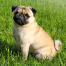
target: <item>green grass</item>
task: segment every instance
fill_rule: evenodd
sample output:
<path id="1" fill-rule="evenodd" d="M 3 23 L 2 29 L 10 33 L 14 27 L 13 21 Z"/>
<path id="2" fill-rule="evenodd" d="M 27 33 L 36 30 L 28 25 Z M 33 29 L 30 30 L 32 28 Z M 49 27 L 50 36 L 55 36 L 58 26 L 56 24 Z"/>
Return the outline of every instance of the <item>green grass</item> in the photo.
<path id="1" fill-rule="evenodd" d="M 48 65 L 53 66 L 66 66 L 66 0 L 0 0 L 0 66 L 50 66 Z M 13 37 L 12 31 L 13 25 L 13 21 L 12 16 L 13 18 L 13 14 L 11 9 L 12 5 L 21 5 L 30 6 L 36 9 L 37 10 L 36 19 L 37 23 L 44 29 L 47 31 L 45 32 L 49 32 L 48 33 L 53 39 L 54 40 L 59 39 L 61 40 L 63 44 L 62 43 L 62 48 L 61 52 L 56 55 L 52 61 L 47 60 L 41 61 L 43 60 L 38 61 L 34 56 L 33 54 L 29 54 L 28 60 L 26 61 L 25 62 L 22 58 L 22 56 L 20 48 L 16 43 L 16 42 Z"/>

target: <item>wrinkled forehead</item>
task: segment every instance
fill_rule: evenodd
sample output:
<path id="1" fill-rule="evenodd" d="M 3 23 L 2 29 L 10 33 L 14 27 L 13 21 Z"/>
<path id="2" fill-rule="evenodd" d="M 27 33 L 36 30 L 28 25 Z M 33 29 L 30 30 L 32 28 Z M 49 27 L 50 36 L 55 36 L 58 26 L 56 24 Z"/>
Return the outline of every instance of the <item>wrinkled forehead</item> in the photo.
<path id="1" fill-rule="evenodd" d="M 26 14 L 33 15 L 32 11 L 31 11 L 30 7 L 20 6 L 18 6 L 17 9 L 18 12 L 21 13 Z"/>

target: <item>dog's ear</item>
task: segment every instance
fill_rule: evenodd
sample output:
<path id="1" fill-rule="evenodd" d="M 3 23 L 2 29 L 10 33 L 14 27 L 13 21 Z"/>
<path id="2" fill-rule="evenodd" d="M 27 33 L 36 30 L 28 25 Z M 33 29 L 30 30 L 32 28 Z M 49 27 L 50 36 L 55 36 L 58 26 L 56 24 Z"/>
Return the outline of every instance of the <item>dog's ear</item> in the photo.
<path id="1" fill-rule="evenodd" d="M 33 8 L 30 8 L 33 13 L 34 17 L 35 16 L 37 11 Z"/>
<path id="2" fill-rule="evenodd" d="M 12 6 L 12 12 L 18 7 L 16 6 Z"/>

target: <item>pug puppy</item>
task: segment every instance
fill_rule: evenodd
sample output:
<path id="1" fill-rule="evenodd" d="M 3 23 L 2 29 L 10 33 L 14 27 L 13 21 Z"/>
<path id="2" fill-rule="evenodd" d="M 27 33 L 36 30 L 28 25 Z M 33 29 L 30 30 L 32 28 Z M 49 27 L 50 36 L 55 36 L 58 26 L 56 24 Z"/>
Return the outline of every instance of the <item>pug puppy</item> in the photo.
<path id="1" fill-rule="evenodd" d="M 36 11 L 35 9 L 31 7 L 21 6 L 14 6 L 12 7 L 12 11 L 14 14 L 13 20 L 14 18 L 14 23 L 13 34 L 16 40 L 19 44 L 21 47 L 22 52 L 24 59 L 24 60 L 28 60 L 27 59 L 29 52 L 35 53 L 37 59 L 43 59 L 43 60 L 47 58 L 51 60 L 56 54 L 60 49 L 62 44 L 60 40 L 54 40 L 56 41 L 52 40 L 52 38 L 38 25 L 35 19 Z"/>

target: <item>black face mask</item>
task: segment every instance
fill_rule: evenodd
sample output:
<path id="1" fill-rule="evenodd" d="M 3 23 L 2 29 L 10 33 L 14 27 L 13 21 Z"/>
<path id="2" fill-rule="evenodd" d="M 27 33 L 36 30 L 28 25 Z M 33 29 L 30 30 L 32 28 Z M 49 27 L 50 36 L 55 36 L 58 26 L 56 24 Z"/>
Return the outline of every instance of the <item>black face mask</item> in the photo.
<path id="1" fill-rule="evenodd" d="M 25 15 L 24 15 L 20 13 L 17 14 L 16 12 L 13 18 L 16 24 L 17 22 L 18 25 L 22 25 L 20 26 L 27 24 L 28 22 L 26 20 Z"/>

